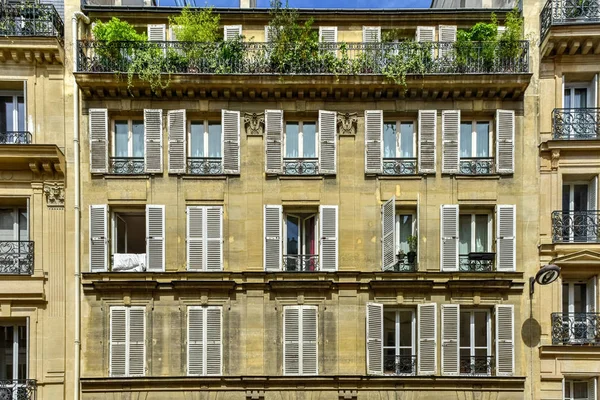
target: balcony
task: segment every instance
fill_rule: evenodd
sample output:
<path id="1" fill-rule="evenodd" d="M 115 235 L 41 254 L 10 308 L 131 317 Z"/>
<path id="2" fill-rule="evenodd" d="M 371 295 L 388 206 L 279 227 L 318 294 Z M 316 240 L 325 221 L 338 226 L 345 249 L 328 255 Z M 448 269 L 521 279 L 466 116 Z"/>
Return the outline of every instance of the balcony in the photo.
<path id="1" fill-rule="evenodd" d="M 600 242 L 598 234 L 598 228 L 600 215 L 600 211 L 593 210 L 591 211 L 556 211 L 552 212 L 552 237 L 553 243 L 596 243 Z"/>
<path id="2" fill-rule="evenodd" d="M 32 275 L 34 270 L 34 241 L 0 241 L 0 275 Z"/>
<path id="3" fill-rule="evenodd" d="M 223 165 L 221 157 L 187 157 L 187 173 L 191 175 L 219 175 L 223 174 Z"/>
<path id="4" fill-rule="evenodd" d="M 600 109 L 596 108 L 577 108 L 575 109 L 554 109 L 552 115 L 552 127 L 553 139 L 558 140 L 595 140 L 599 138 L 600 126 Z"/>
<path id="5" fill-rule="evenodd" d="M 459 271 L 464 272 L 492 272 L 494 269 L 494 265 L 495 253 L 489 252 L 470 252 L 472 253 L 459 255 Z"/>
<path id="6" fill-rule="evenodd" d="M 318 175 L 319 171 L 318 158 L 283 158 L 283 174 L 286 175 L 302 176 L 311 175 Z"/>
<path id="7" fill-rule="evenodd" d="M 384 355 L 384 374 L 388 375 L 405 376 L 416 376 L 416 366 L 417 356 L 415 355 L 406 356 L 402 355 Z"/>
<path id="8" fill-rule="evenodd" d="M 144 157 L 109 157 L 109 173 L 119 175 L 130 175 L 145 174 L 145 161 Z"/>
<path id="9" fill-rule="evenodd" d="M 306 255 L 297 255 L 287 254 L 283 256 L 283 270 L 289 272 L 311 272 L 319 270 L 319 256 L 314 254 Z"/>
<path id="10" fill-rule="evenodd" d="M 568 345 L 596 345 L 600 344 L 600 313 L 552 313 L 552 343 L 555 345 L 559 344 Z"/>
<path id="11" fill-rule="evenodd" d="M 0 144 L 32 144 L 32 136 L 30 132 L 24 131 L 7 131 L 0 134 Z"/>
<path id="12" fill-rule="evenodd" d="M 412 175 L 417 174 L 417 158 L 384 158 L 383 160 L 382 175 Z"/>
<path id="13" fill-rule="evenodd" d="M 492 376 L 494 371 L 494 358 L 491 356 L 461 356 L 459 361 L 460 375 L 477 376 Z"/>
<path id="14" fill-rule="evenodd" d="M 23 380 L 0 380 L 0 399 L 13 400 L 35 400 L 36 398 L 37 384 L 36 380 L 30 379 L 25 379 Z"/>
<path id="15" fill-rule="evenodd" d="M 396 261 L 391 268 L 389 267 L 384 271 L 389 272 L 416 272 L 417 263 L 416 254 L 409 256 L 409 254 L 403 254 L 401 255 L 396 255 Z"/>
<path id="16" fill-rule="evenodd" d="M 490 157 L 479 157 L 465 158 L 461 157 L 459 164 L 459 174 L 466 175 L 488 175 L 494 173 L 494 159 Z"/>

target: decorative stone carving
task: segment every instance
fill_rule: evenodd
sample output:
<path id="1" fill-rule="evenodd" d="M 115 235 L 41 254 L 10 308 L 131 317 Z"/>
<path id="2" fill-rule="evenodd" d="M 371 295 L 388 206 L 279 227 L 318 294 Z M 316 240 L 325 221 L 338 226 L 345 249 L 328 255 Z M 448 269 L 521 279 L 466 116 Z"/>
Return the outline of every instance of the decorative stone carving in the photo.
<path id="1" fill-rule="evenodd" d="M 248 390 L 250 389 L 246 390 L 246 399 L 251 400 L 263 400 L 265 396 L 265 394 L 264 390 Z"/>
<path id="2" fill-rule="evenodd" d="M 342 113 L 338 112 L 337 116 L 337 120 L 338 130 L 339 135 L 349 135 L 353 136 L 357 134 L 357 129 L 358 113 Z"/>
<path id="3" fill-rule="evenodd" d="M 558 168 L 560 155 L 560 149 L 554 149 L 552 150 L 551 167 L 554 171 L 555 170 Z"/>
<path id="4" fill-rule="evenodd" d="M 358 391 L 356 390 L 350 389 L 352 390 L 339 389 L 338 392 L 338 396 L 340 400 L 356 400 L 358 397 Z"/>
<path id="5" fill-rule="evenodd" d="M 264 134 L 265 124 L 265 117 L 264 113 L 244 113 L 244 122 L 246 130 L 247 135 L 254 136 L 260 136 Z"/>
<path id="6" fill-rule="evenodd" d="M 44 185 L 44 192 L 46 196 L 47 206 L 50 207 L 64 207 L 64 186 L 60 184 L 56 183 L 48 183 Z"/>

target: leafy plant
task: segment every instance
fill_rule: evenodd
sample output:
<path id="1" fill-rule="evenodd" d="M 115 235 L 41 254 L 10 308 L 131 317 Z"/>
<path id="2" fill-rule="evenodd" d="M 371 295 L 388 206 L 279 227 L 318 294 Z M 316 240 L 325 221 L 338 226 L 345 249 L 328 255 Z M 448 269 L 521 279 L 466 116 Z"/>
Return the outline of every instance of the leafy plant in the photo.
<path id="1" fill-rule="evenodd" d="M 418 243 L 418 238 L 416 235 L 412 235 L 407 237 L 407 241 L 411 252 L 416 252 Z"/>
<path id="2" fill-rule="evenodd" d="M 92 31 L 95 40 L 105 42 L 108 44 L 119 41 L 147 41 L 146 33 L 138 34 L 133 26 L 126 21 L 122 21 L 116 17 L 112 17 L 109 21 L 104 22 L 97 20 L 93 26 Z"/>
<path id="3" fill-rule="evenodd" d="M 192 11 L 189 6 L 184 7 L 180 15 L 172 16 L 169 17 L 169 23 L 173 28 L 173 32 L 178 41 L 183 42 L 196 42 L 211 43 L 216 42 L 221 38 L 220 21 L 220 15 L 212 13 L 212 7 L 203 9 L 200 11 Z"/>

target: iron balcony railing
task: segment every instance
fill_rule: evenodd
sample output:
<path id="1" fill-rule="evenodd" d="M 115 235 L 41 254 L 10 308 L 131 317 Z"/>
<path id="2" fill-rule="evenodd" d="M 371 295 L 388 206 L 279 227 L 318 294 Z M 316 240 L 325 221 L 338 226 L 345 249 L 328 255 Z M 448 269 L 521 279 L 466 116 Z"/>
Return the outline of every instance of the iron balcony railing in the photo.
<path id="1" fill-rule="evenodd" d="M 416 272 L 417 262 L 416 255 L 413 259 L 412 255 L 410 258 L 406 254 L 401 256 L 396 255 L 396 262 L 391 267 L 387 267 L 384 271 L 389 272 Z"/>
<path id="2" fill-rule="evenodd" d="M 390 375 L 407 376 L 416 376 L 416 369 L 417 355 L 384 355 L 384 374 Z"/>
<path id="3" fill-rule="evenodd" d="M 540 14 L 540 31 L 541 41 L 543 41 L 550 30 L 551 26 L 560 25 L 571 25 L 596 23 L 600 22 L 600 2 L 597 0 L 548 0 L 545 5 Z"/>
<path id="4" fill-rule="evenodd" d="M 600 242 L 598 229 L 600 222 L 600 211 L 596 210 L 588 211 L 556 211 L 552 212 L 552 238 L 554 243 L 595 243 Z"/>
<path id="5" fill-rule="evenodd" d="M 36 380 L 30 379 L 21 379 L 19 380 L 0 380 L 0 399 L 13 400 L 36 400 L 37 384 Z"/>
<path id="6" fill-rule="evenodd" d="M 34 266 L 34 241 L 0 241 L 0 274 L 7 275 L 29 275 L 33 274 Z"/>
<path id="7" fill-rule="evenodd" d="M 566 108 L 564 109 L 554 109 L 552 115 L 552 126 L 553 138 L 557 140 L 581 140 L 598 139 L 600 130 L 600 108 Z"/>
<path id="8" fill-rule="evenodd" d="M 287 254 L 283 256 L 283 270 L 290 272 L 302 272 L 319 271 L 319 256 L 313 254 L 305 255 L 301 255 Z"/>
<path id="9" fill-rule="evenodd" d="M 494 371 L 494 358 L 491 356 L 461 356 L 459 361 L 460 365 L 459 366 L 461 375 L 485 375 L 489 376 L 493 375 Z"/>
<path id="10" fill-rule="evenodd" d="M 495 253 L 489 252 L 470 252 L 472 253 L 459 255 L 459 271 L 464 272 L 492 272 L 494 269 L 494 265 Z"/>
<path id="11" fill-rule="evenodd" d="M 417 174 L 417 158 L 383 158 L 382 171 L 383 175 L 410 175 Z"/>
<path id="12" fill-rule="evenodd" d="M 191 175 L 218 175 L 223 174 L 223 162 L 221 157 L 187 157 L 187 173 Z"/>
<path id="13" fill-rule="evenodd" d="M 570 345 L 587 344 L 600 345 L 600 313 L 552 313 L 552 344 L 557 344 Z"/>
<path id="14" fill-rule="evenodd" d="M 515 43 L 503 42 L 470 42 L 462 45 L 451 42 L 422 42 L 406 41 L 398 43 L 321 43 L 311 46 L 305 45 L 230 41 L 211 43 L 164 41 L 136 41 L 110 42 L 84 40 L 78 42 L 78 72 L 128 72 L 133 64 L 149 57 L 157 61 L 156 67 L 163 73 L 178 74 L 232 74 L 379 75 L 391 74 L 400 66 L 411 65 L 406 74 L 504 74 L 525 73 L 529 71 L 529 41 L 520 41 Z"/>
<path id="15" fill-rule="evenodd" d="M 319 174 L 319 167 L 317 158 L 283 158 L 283 175 L 315 175 Z"/>
<path id="16" fill-rule="evenodd" d="M 122 175 L 126 175 L 145 174 L 145 161 L 144 157 L 109 157 L 109 173 L 113 174 Z"/>
<path id="17" fill-rule="evenodd" d="M 3 3 L 0 8 L 0 36 L 52 37 L 56 37 L 62 42 L 64 35 L 64 25 L 61 18 L 52 4 L 43 4 L 32 1 L 23 1 L 15 3 Z"/>
<path id="18" fill-rule="evenodd" d="M 0 144 L 32 144 L 32 136 L 30 132 L 26 131 L 8 131 L 4 132 L 0 132 Z"/>
<path id="19" fill-rule="evenodd" d="M 459 164 L 459 173 L 465 175 L 488 175 L 494 173 L 494 159 L 491 157 L 475 157 L 465 158 L 461 157 Z"/>

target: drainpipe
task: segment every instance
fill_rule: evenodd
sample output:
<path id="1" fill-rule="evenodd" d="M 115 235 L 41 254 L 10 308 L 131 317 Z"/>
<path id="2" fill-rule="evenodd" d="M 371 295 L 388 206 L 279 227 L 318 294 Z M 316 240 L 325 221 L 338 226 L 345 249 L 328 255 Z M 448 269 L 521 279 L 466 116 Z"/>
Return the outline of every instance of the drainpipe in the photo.
<path id="1" fill-rule="evenodd" d="M 81 323 L 81 294 L 80 283 L 81 279 L 80 248 L 81 213 L 80 206 L 80 155 L 79 132 L 79 89 L 74 78 L 73 83 L 73 129 L 74 173 L 74 220 L 75 224 L 74 231 L 75 246 L 74 250 L 75 272 L 74 276 L 75 278 L 74 288 L 75 292 L 75 315 L 74 352 L 74 400 L 79 400 L 80 396 L 80 351 L 81 333 L 80 329 Z M 77 60 L 78 56 L 77 44 L 79 24 L 79 20 L 83 20 L 84 24 L 90 24 L 90 19 L 81 12 L 75 11 L 72 17 L 72 47 L 73 73 L 78 70 Z"/>

